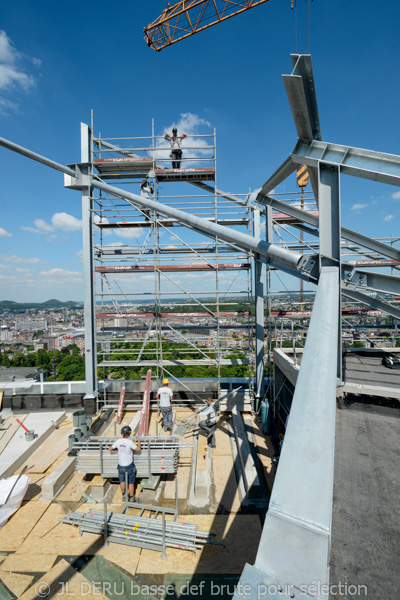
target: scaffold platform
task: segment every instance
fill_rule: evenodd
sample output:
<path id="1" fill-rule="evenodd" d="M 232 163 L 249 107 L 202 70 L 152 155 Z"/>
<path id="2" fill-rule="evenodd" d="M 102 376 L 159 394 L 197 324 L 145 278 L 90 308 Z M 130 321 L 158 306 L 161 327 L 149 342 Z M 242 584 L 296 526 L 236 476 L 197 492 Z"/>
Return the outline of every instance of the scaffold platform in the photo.
<path id="1" fill-rule="evenodd" d="M 106 222 L 96 222 L 96 225 L 102 229 L 131 228 L 139 227 L 142 228 L 149 228 L 155 223 L 160 224 L 164 227 L 183 227 L 182 223 L 174 219 L 160 218 L 154 220 L 151 216 L 151 220 L 139 221 Z M 224 219 L 206 218 L 205 220 L 225 226 L 238 226 L 242 225 L 246 226 L 249 222 L 249 218 L 231 219 Z"/>
<path id="2" fill-rule="evenodd" d="M 150 157 L 141 157 L 139 156 L 134 158 L 130 157 L 125 157 L 101 159 L 94 159 L 93 163 L 98 172 L 100 173 L 103 179 L 114 179 L 141 178 L 146 176 L 153 167 L 153 159 Z M 215 168 L 208 167 L 198 168 L 166 169 L 158 167 L 154 171 L 155 177 L 159 182 L 178 181 L 215 181 Z"/>
<path id="3" fill-rule="evenodd" d="M 120 366 L 129 367 L 153 367 L 159 365 L 159 361 L 153 360 L 146 361 L 124 360 L 106 360 L 99 363 L 97 367 L 116 367 Z M 163 364 L 166 366 L 211 366 L 217 364 L 217 361 L 215 361 L 211 359 L 190 359 L 186 360 L 182 359 L 172 360 L 163 359 Z M 228 359 L 224 358 L 220 360 L 220 366 L 244 365 L 248 365 L 250 364 L 248 359 Z"/>
<path id="4" fill-rule="evenodd" d="M 240 271 L 245 270 L 249 270 L 251 267 L 250 263 L 234 263 L 230 264 L 220 264 L 217 266 L 206 264 L 167 265 L 135 265 L 103 266 L 96 267 L 94 271 L 101 273 L 131 273 L 154 272 L 155 269 L 164 272 L 181 272 L 204 271 L 214 271 L 218 268 L 218 270 L 236 270 Z"/>

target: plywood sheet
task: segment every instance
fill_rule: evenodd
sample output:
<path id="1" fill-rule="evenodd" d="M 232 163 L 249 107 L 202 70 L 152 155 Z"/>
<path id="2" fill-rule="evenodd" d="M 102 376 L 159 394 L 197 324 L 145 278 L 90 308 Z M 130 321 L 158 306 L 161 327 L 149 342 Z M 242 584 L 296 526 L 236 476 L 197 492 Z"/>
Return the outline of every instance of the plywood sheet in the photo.
<path id="1" fill-rule="evenodd" d="M 215 434 L 216 440 L 216 447 L 213 451 L 213 455 L 218 456 L 232 456 L 232 451 L 230 437 L 230 428 L 228 424 L 228 419 L 221 417 L 217 423 Z"/>
<path id="2" fill-rule="evenodd" d="M 87 488 L 91 485 L 91 481 L 85 481 L 85 474 L 81 473 L 75 473 L 72 478 L 69 482 L 65 487 L 57 498 L 57 501 L 66 502 L 76 502 L 80 501 L 82 497 L 82 493 L 87 491 Z"/>
<path id="3" fill-rule="evenodd" d="M 215 500 L 217 508 L 222 508 L 227 511 L 233 513 L 239 512 L 241 508 L 241 504 L 234 466 L 234 460 L 232 455 L 229 456 L 213 456 L 213 476 Z"/>
<path id="4" fill-rule="evenodd" d="M 131 575 L 135 575 L 141 552 L 141 548 L 136 548 L 110 542 L 108 547 L 102 547 L 97 554 L 102 556 L 118 567 L 131 574 Z"/>
<path id="5" fill-rule="evenodd" d="M 38 596 L 38 589 L 48 590 L 48 594 L 44 597 L 55 598 L 58 600 L 71 600 L 71 598 L 85 598 L 85 600 L 109 600 L 100 591 L 95 589 L 87 579 L 70 566 L 68 562 L 62 559 L 48 572 L 22 595 L 19 600 L 37 600 Z"/>
<path id="6" fill-rule="evenodd" d="M 62 454 L 68 449 L 68 437 L 73 431 L 72 423 L 69 419 L 67 422 L 63 422 L 60 427 L 51 433 L 51 434 L 44 444 L 44 445 L 38 448 L 29 459 L 29 468 L 28 473 L 44 473 L 58 458 Z"/>
<path id="7" fill-rule="evenodd" d="M 159 552 L 147 550 L 142 550 L 137 568 L 136 575 L 157 573 L 162 574 L 168 573 L 185 574 L 240 574 L 246 563 L 254 564 L 261 533 L 261 525 L 258 515 L 192 515 L 184 517 L 186 522 L 197 523 L 201 531 L 213 531 L 216 535 L 214 540 L 226 544 L 226 548 L 211 545 L 205 546 L 202 551 L 198 551 L 197 556 L 190 552 L 176 549 L 167 548 L 167 559 L 162 560 Z"/>
<path id="8" fill-rule="evenodd" d="M 245 418 L 252 421 L 252 432 L 254 436 L 257 448 L 257 453 L 264 468 L 264 472 L 269 490 L 272 491 L 276 470 L 272 460 L 275 453 L 270 437 L 266 436 L 262 433 L 261 426 L 256 422 L 252 416 L 248 417 L 244 415 Z"/>
<path id="9" fill-rule="evenodd" d="M 35 577 L 18 573 L 14 573 L 10 572 L 0 569 L 0 578 L 3 583 L 19 598 L 32 582 Z"/>
<path id="10" fill-rule="evenodd" d="M 50 505 L 50 502 L 42 501 L 44 502 L 30 501 L 21 507 L 17 512 L 12 515 L 5 526 L 0 531 L 0 548 L 4 551 L 16 551 L 21 545 L 25 539 Z"/>
<path id="11" fill-rule="evenodd" d="M 9 555 L 3 563 L 1 568 L 6 571 L 28 573 L 30 572 L 35 573 L 47 572 L 52 566 L 57 558 L 57 554 L 37 555 L 31 552 L 30 553 L 20 554 L 17 553 Z"/>

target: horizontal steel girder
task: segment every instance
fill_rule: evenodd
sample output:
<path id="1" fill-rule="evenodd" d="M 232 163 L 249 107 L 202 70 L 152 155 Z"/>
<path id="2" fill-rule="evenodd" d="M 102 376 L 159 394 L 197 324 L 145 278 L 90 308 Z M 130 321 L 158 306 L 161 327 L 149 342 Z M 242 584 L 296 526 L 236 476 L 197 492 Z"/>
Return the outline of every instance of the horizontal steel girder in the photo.
<path id="1" fill-rule="evenodd" d="M 382 292 L 394 295 L 400 295 L 400 278 L 390 275 L 355 269 L 353 266 L 347 266 L 342 264 L 342 276 L 343 288 L 356 289 L 365 289 Z"/>
<path id="2" fill-rule="evenodd" d="M 158 214 L 178 220 L 183 224 L 204 234 L 211 237 L 217 237 L 220 239 L 268 257 L 271 261 L 271 266 L 275 266 L 284 270 L 285 266 L 295 269 L 302 268 L 302 264 L 307 261 L 307 257 L 261 240 L 257 240 L 253 237 L 248 235 L 208 221 L 174 208 L 145 198 L 99 181 L 92 179 L 91 185 L 95 188 L 111 194 L 117 197 L 123 198 L 132 204 L 151 210 Z M 69 182 L 67 177 L 65 186 L 75 189 L 79 188 L 79 181 L 72 177 Z"/>
<path id="3" fill-rule="evenodd" d="M 400 250 L 384 244 L 352 230 L 342 227 L 341 230 L 341 237 L 354 243 L 372 250 L 382 255 L 396 260 L 400 260 Z M 310 213 L 284 203 L 265 195 L 261 190 L 257 198 L 257 202 L 271 207 L 295 218 L 302 222 L 317 228 L 319 227 L 319 218 Z"/>
<path id="4" fill-rule="evenodd" d="M 299 139 L 308 140 L 322 140 L 321 133 L 316 93 L 312 66 L 311 55 L 306 55 L 292 54 L 291 57 L 293 68 L 292 74 L 282 76 L 290 105 Z"/>
<path id="5" fill-rule="evenodd" d="M 381 300 L 367 295 L 357 290 L 350 289 L 342 284 L 342 294 L 347 297 L 360 302 L 366 304 L 371 307 L 381 311 L 385 312 L 395 318 L 400 320 L 400 309 L 389 304 Z"/>
<path id="6" fill-rule="evenodd" d="M 319 162 L 330 163 L 339 167 L 341 173 L 392 185 L 400 186 L 400 156 L 370 150 L 355 148 L 343 145 L 314 140 L 310 142 L 299 140 L 291 154 L 291 158 L 295 165 L 306 165 L 310 167 L 317 167 Z"/>

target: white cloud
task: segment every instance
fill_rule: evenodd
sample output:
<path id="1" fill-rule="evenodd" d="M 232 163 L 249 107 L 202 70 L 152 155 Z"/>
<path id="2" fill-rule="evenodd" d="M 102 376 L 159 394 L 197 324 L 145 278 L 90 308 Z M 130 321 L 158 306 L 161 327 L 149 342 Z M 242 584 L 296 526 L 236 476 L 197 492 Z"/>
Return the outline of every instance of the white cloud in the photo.
<path id="1" fill-rule="evenodd" d="M 0 264 L 0 270 L 9 270 L 12 268 L 8 265 L 4 265 Z"/>
<path id="2" fill-rule="evenodd" d="M 4 229 L 0 227 L 0 238 L 5 237 L 12 237 L 12 234 L 8 232 Z"/>
<path id="3" fill-rule="evenodd" d="M 73 216 L 63 212 L 64 213 L 55 213 L 52 218 L 52 224 L 55 229 L 60 229 L 66 232 L 75 231 L 81 229 L 82 225 L 82 221 Z"/>
<path id="4" fill-rule="evenodd" d="M 22 268 L 16 268 L 15 271 L 19 273 L 32 273 L 32 269 Z"/>
<path id="5" fill-rule="evenodd" d="M 394 217 L 396 215 L 390 214 L 389 214 L 385 216 L 383 220 L 389 222 L 387 221 L 391 221 Z"/>
<path id="6" fill-rule="evenodd" d="M 101 222 L 101 223 L 105 223 L 108 224 L 109 222 L 109 220 L 105 217 L 100 217 L 99 215 L 95 214 L 93 218 L 93 220 L 96 225 Z M 108 229 L 102 229 L 102 233 L 103 237 L 106 236 L 112 235 L 112 231 Z"/>
<path id="7" fill-rule="evenodd" d="M 76 231 L 82 228 L 82 221 L 67 213 L 63 212 L 64 213 L 56 213 L 52 216 L 51 225 L 43 219 L 39 218 L 34 220 L 34 224 L 36 228 L 24 226 L 20 227 L 25 231 L 29 231 L 33 233 L 44 234 L 48 234 L 57 230 L 60 230 L 66 232 Z M 51 235 L 49 239 L 54 239 L 55 235 Z"/>
<path id="8" fill-rule="evenodd" d="M 195 158 L 212 156 L 215 151 L 207 147 L 213 144 L 213 137 L 209 134 L 210 123 L 206 120 L 193 113 L 188 112 L 186 113 L 181 113 L 180 118 L 177 122 L 173 122 L 168 126 L 164 128 L 164 133 L 171 133 L 173 127 L 178 128 L 178 135 L 184 133 L 189 136 L 203 135 L 207 134 L 211 136 L 207 138 L 201 137 L 189 137 L 183 140 L 182 144 L 183 154 L 183 158 Z M 159 140 L 159 146 L 160 150 L 156 153 L 156 159 L 168 159 L 171 148 L 169 141 L 165 140 Z M 187 163 L 183 162 L 182 166 L 189 168 L 200 164 L 193 161 L 188 161 Z M 211 161 L 210 163 L 202 161 L 201 165 L 211 167 Z M 161 165 L 169 168 L 168 162 Z M 148 155 L 153 155 L 150 151 Z"/>
<path id="9" fill-rule="evenodd" d="M 400 191 L 396 192 L 391 195 L 392 199 L 400 199 Z"/>
<path id="10" fill-rule="evenodd" d="M 42 261 L 39 260 L 41 259 L 35 258 L 28 258 L 20 257 L 16 255 L 12 255 L 8 256 L 4 255 L 0 255 L 0 260 L 9 261 L 9 262 L 18 263 L 25 263 L 36 264 Z"/>
<path id="11" fill-rule="evenodd" d="M 356 203 L 351 208 L 351 210 L 361 210 L 369 205 L 367 204 L 369 203 L 364 204 Z"/>
<path id="12" fill-rule="evenodd" d="M 79 272 L 72 271 L 61 269 L 63 268 L 54 268 L 47 271 L 44 271 L 40 272 L 40 275 L 46 277 L 77 277 L 81 278 L 82 274 Z"/>
<path id="13" fill-rule="evenodd" d="M 47 224 L 43 219 L 39 218 L 34 220 L 34 223 L 39 231 L 39 232 L 43 232 L 45 233 L 53 231 L 54 229 L 51 225 Z"/>
<path id="14" fill-rule="evenodd" d="M 122 238 L 130 239 L 134 239 L 138 238 L 142 235 L 143 231 L 143 229 L 139 227 L 140 228 L 134 227 L 136 228 L 121 228 L 115 229 L 113 230 L 116 235 Z"/>
<path id="15" fill-rule="evenodd" d="M 40 67 L 41 61 L 33 57 L 29 57 L 16 49 L 13 43 L 4 30 L 0 30 L 0 89 L 6 94 L 10 92 L 14 94 L 12 101 L 4 97 L 0 97 L 0 111 L 4 113 L 9 111 L 18 109 L 18 105 L 15 101 L 15 94 L 16 90 L 21 90 L 26 93 L 32 89 L 35 85 L 35 78 L 29 71 L 29 66 L 33 64 L 36 68 Z"/>

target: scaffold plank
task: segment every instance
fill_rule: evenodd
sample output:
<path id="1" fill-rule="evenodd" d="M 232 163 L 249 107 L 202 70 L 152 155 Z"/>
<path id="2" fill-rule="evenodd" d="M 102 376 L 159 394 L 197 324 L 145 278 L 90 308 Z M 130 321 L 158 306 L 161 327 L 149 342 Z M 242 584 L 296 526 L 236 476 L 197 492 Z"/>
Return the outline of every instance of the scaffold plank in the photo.
<path id="1" fill-rule="evenodd" d="M 95 268 L 96 272 L 103 273 L 120 273 L 131 272 L 135 273 L 148 272 L 154 272 L 155 269 L 162 272 L 181 272 L 204 271 L 217 271 L 236 270 L 240 271 L 245 270 L 249 270 L 251 267 L 250 263 L 241 263 L 219 264 L 218 267 L 206 263 L 202 264 L 170 265 L 138 265 L 100 266 Z"/>

